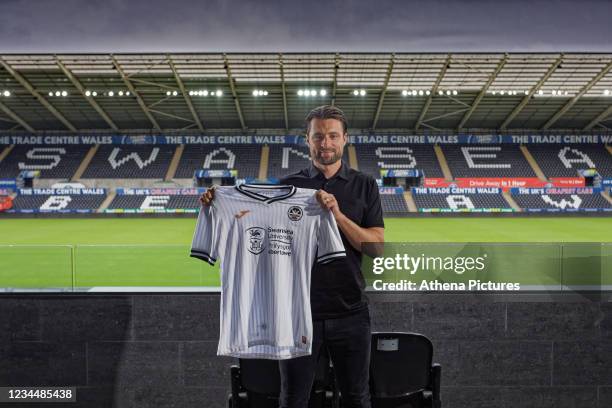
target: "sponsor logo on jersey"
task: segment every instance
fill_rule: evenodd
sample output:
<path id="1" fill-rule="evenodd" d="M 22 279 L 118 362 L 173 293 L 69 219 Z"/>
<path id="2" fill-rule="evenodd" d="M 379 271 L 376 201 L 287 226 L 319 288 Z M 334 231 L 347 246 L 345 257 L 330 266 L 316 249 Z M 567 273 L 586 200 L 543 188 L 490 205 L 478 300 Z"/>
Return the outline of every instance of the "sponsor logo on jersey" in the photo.
<path id="1" fill-rule="evenodd" d="M 260 254 L 265 248 L 264 242 L 266 233 L 264 228 L 258 227 L 252 227 L 246 230 L 247 235 L 249 244 L 247 248 L 250 252 L 256 255 Z"/>
<path id="2" fill-rule="evenodd" d="M 301 207 L 295 206 L 291 206 L 288 210 L 287 214 L 289 219 L 292 221 L 298 221 L 302 218 L 303 214 L 303 211 Z"/>

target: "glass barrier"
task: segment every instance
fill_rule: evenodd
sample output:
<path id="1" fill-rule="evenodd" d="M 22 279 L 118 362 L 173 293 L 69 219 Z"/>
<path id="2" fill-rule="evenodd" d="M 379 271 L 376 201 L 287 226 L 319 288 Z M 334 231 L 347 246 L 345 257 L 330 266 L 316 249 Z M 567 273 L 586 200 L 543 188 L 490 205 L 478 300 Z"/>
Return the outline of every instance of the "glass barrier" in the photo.
<path id="1" fill-rule="evenodd" d="M 368 291 L 408 292 L 413 291 L 431 292 L 462 291 L 489 292 L 562 291 L 612 291 L 612 243 L 386 243 L 382 245 L 365 245 L 362 269 Z M 98 291 L 220 291 L 220 269 L 198 259 L 189 257 L 190 247 L 186 245 L 169 246 L 143 245 L 0 245 L 0 291 L 75 291 L 79 292 Z"/>
<path id="2" fill-rule="evenodd" d="M 74 283 L 73 247 L 69 245 L 0 245 L 0 288 L 17 288 L 26 290 L 31 289 L 62 290 L 73 289 Z"/>

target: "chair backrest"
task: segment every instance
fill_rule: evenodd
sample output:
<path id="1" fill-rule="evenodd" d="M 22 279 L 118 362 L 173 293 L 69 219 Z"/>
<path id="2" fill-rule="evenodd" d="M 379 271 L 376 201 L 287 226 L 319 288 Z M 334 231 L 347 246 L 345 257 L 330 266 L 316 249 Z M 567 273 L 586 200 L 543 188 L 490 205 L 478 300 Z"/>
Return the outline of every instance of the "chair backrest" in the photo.
<path id="1" fill-rule="evenodd" d="M 414 333 L 390 332 L 386 333 L 373 333 L 371 347 L 370 380 L 370 391 L 373 397 L 392 397 L 404 395 L 428 388 L 431 383 L 431 372 L 433 352 L 433 346 L 430 340 L 423 335 Z"/>
<path id="2" fill-rule="evenodd" d="M 274 360 L 260 359 L 239 359 L 241 387 L 245 390 L 248 396 L 250 407 L 259 407 L 278 406 L 277 400 L 280 394 L 280 373 L 278 361 Z M 324 401 L 315 401 L 325 397 L 324 389 L 330 386 L 329 363 L 329 357 L 326 350 L 322 350 L 318 360 L 313 387 L 310 406 L 323 406 Z"/>
<path id="3" fill-rule="evenodd" d="M 280 395 L 280 372 L 277 360 L 257 359 L 239 359 L 241 378 L 241 386 L 248 392 L 254 392 L 260 394 L 276 396 Z"/>

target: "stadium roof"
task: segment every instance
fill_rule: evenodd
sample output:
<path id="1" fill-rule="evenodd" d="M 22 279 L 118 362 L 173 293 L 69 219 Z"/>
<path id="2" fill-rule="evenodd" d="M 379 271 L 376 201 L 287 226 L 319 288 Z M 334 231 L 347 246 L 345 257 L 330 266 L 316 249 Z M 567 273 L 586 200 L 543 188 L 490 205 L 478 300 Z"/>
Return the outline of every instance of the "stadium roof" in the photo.
<path id="1" fill-rule="evenodd" d="M 352 128 L 367 132 L 493 132 L 557 131 L 609 132 L 606 120 L 612 119 L 612 53 L 449 53 L 284 53 L 223 54 L 219 53 L 164 54 L 0 54 L 0 132 L 5 134 L 37 131 L 78 132 L 235 132 L 240 133 L 256 131 L 291 132 L 302 128 L 304 115 L 314 106 L 334 103 L 346 112 Z M 253 95 L 258 90 L 268 95 Z"/>

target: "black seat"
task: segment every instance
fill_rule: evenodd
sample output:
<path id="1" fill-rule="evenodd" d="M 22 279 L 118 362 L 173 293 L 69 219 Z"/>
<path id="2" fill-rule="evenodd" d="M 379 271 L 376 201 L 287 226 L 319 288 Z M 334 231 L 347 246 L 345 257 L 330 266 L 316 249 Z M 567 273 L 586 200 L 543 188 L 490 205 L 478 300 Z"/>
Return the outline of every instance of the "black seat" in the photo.
<path id="1" fill-rule="evenodd" d="M 421 334 L 396 332 L 382 333 L 372 333 L 370 372 L 370 388 L 372 408 L 437 408 L 441 408 L 440 391 L 441 369 L 440 364 L 432 364 L 433 352 L 433 346 L 430 340 Z"/>
<path id="2" fill-rule="evenodd" d="M 280 383 L 280 373 L 278 361 L 261 359 L 239 359 L 239 365 L 231 366 L 231 392 L 229 396 L 229 408 L 275 408 L 279 407 Z M 334 375 L 327 352 L 322 351 L 317 367 L 310 397 L 309 408 L 322 408 L 328 406 L 337 407 L 338 395 Z"/>

